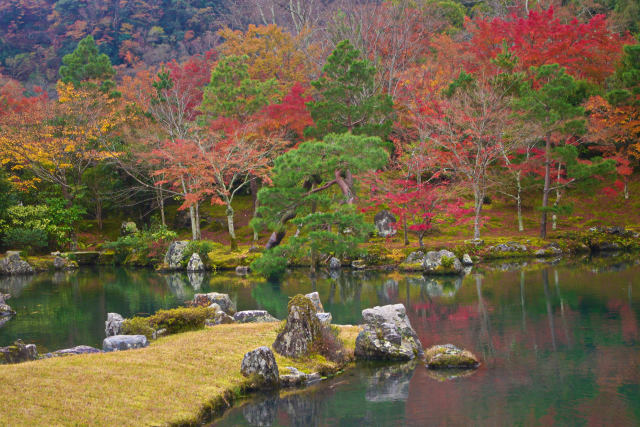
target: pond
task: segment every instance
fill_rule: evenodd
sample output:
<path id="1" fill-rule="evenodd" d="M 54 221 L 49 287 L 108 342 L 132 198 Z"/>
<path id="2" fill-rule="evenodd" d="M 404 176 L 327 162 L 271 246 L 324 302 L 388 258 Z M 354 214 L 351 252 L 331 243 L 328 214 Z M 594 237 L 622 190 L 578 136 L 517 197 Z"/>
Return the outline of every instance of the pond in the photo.
<path id="1" fill-rule="evenodd" d="M 292 272 L 277 284 L 247 279 L 230 274 L 196 276 L 183 274 L 162 275 L 152 271 L 115 268 L 84 269 L 74 272 L 38 275 L 31 278 L 0 278 L 0 291 L 14 295 L 8 302 L 19 314 L 0 329 L 0 347 L 18 338 L 39 344 L 41 352 L 83 344 L 101 346 L 106 313 L 113 311 L 129 316 L 177 306 L 198 292 L 216 291 L 229 293 L 239 310 L 260 308 L 284 319 L 288 297 L 317 290 L 327 311 L 333 314 L 334 323 L 359 324 L 363 308 L 398 302 L 405 304 L 410 319 L 424 346 L 450 342 L 475 352 L 483 362 L 481 368 L 467 376 L 456 377 L 450 373 L 435 375 L 420 364 L 398 365 L 360 365 L 348 373 L 305 390 L 257 397 L 227 412 L 215 425 L 423 425 L 433 423 L 451 425 L 640 425 L 640 265 L 627 257 L 624 262 L 617 258 L 600 258 L 550 264 L 536 262 L 483 266 L 463 278 L 429 279 L 413 274 L 370 272 L 348 272 L 311 278 L 303 271 Z"/>

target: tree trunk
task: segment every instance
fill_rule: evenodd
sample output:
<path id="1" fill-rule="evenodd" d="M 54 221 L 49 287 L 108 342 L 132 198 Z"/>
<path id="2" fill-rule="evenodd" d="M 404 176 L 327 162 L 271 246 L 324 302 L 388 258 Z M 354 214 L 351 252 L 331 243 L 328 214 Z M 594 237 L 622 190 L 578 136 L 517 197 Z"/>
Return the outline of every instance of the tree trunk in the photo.
<path id="1" fill-rule="evenodd" d="M 516 179 L 517 185 L 517 195 L 516 199 L 517 205 L 517 212 L 518 228 L 519 232 L 523 232 L 524 230 L 522 212 L 522 194 L 521 177 L 521 173 L 522 172 L 518 171 Z"/>
<path id="2" fill-rule="evenodd" d="M 406 218 L 406 214 L 403 214 L 403 225 L 404 241 L 404 245 L 407 246 L 409 245 L 408 234 L 408 230 Z"/>
<path id="3" fill-rule="evenodd" d="M 257 196 L 259 189 L 258 183 L 256 179 L 252 179 L 250 182 L 250 189 L 253 201 L 253 217 L 256 218 L 258 213 L 259 202 Z M 254 245 L 258 241 L 259 237 L 258 231 L 254 228 L 253 235 L 253 239 Z"/>
<path id="4" fill-rule="evenodd" d="M 477 240 L 480 236 L 480 221 L 482 209 L 484 198 L 484 190 L 480 186 L 476 184 L 474 190 L 474 233 L 473 238 Z"/>
<path id="5" fill-rule="evenodd" d="M 549 136 L 547 136 L 545 146 L 545 170 L 544 183 L 542 204 L 542 208 L 540 230 L 540 237 L 545 239 L 547 234 L 547 211 L 550 188 L 550 167 L 551 161 L 550 157 L 551 145 L 551 141 Z"/>
<path id="6" fill-rule="evenodd" d="M 554 208 L 557 208 L 559 204 L 561 197 L 561 195 L 559 185 L 560 180 L 561 176 L 561 164 L 559 164 L 558 167 L 556 186 L 556 199 L 554 203 Z M 557 213 L 554 209 L 554 211 L 552 215 L 552 230 L 556 230 L 557 226 Z"/>
<path id="7" fill-rule="evenodd" d="M 628 200 L 629 198 L 629 191 L 628 186 L 628 182 L 625 178 L 624 185 L 624 196 L 625 200 Z"/>
<path id="8" fill-rule="evenodd" d="M 226 212 L 228 225 L 228 229 L 230 238 L 230 242 L 231 250 L 234 251 L 238 249 L 235 231 L 234 222 L 234 211 L 230 203 L 227 201 L 227 208 Z"/>
<path id="9" fill-rule="evenodd" d="M 424 247 L 423 240 L 424 236 L 424 232 L 419 232 L 418 235 L 420 249 Z"/>
<path id="10" fill-rule="evenodd" d="M 195 206 L 195 216 L 196 232 L 197 240 L 200 240 L 201 238 L 200 220 L 199 209 L 199 203 L 196 203 Z"/>
<path id="11" fill-rule="evenodd" d="M 355 197 L 349 184 L 348 180 L 342 177 L 342 170 L 336 170 L 334 174 L 336 182 L 345 196 L 346 202 L 348 204 L 353 204 L 355 201 Z"/>
<path id="12" fill-rule="evenodd" d="M 193 205 L 189 206 L 189 212 L 191 225 L 192 235 L 192 240 L 198 240 L 197 233 L 197 226 L 196 222 L 195 209 Z"/>
<path id="13" fill-rule="evenodd" d="M 160 210 L 161 221 L 161 225 L 166 228 L 166 221 L 164 205 L 164 200 L 162 190 L 161 188 L 157 188 L 156 194 L 157 194 L 159 210 Z"/>
<path id="14" fill-rule="evenodd" d="M 102 202 L 100 198 L 96 198 L 96 217 L 98 225 L 98 228 L 101 232 L 103 228 L 102 207 Z"/>

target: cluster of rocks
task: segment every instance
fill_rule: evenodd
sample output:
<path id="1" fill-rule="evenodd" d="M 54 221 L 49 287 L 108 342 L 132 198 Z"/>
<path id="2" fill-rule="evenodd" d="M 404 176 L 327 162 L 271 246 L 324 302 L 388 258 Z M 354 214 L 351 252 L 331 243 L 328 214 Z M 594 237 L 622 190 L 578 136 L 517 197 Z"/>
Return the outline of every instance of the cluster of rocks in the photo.
<path id="1" fill-rule="evenodd" d="M 13 364 L 36 360 L 38 359 L 38 352 L 35 344 L 24 344 L 23 340 L 17 339 L 12 346 L 0 347 L 0 364 Z"/>
<path id="2" fill-rule="evenodd" d="M 19 251 L 7 251 L 5 256 L 6 257 L 0 260 L 0 275 L 21 275 L 32 274 L 35 272 L 32 266 L 26 261 L 21 258 Z"/>
<path id="3" fill-rule="evenodd" d="M 421 251 L 415 251 L 408 255 L 404 262 L 400 264 L 399 268 L 404 271 L 419 271 L 429 275 L 458 275 L 465 272 L 465 268 L 474 264 L 469 254 L 464 254 L 461 261 L 453 252 L 446 250 L 440 250 L 438 251 L 429 251 L 425 253 Z"/>

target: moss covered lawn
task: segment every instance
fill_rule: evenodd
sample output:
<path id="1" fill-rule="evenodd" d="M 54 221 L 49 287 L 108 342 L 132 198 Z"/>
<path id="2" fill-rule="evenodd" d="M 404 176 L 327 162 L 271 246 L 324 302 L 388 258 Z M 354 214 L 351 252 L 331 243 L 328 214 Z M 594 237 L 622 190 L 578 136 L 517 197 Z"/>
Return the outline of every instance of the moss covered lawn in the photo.
<path id="1" fill-rule="evenodd" d="M 158 425 L 195 423 L 206 408 L 218 405 L 220 401 L 240 393 L 245 382 L 240 372 L 241 359 L 245 353 L 262 345 L 270 346 L 274 340 L 279 323 L 260 323 L 262 324 L 220 325 L 200 331 L 183 333 L 162 338 L 154 342 L 148 348 L 123 352 L 54 358 L 14 365 L 0 365 L 0 386 L 2 391 L 0 425 Z M 320 370 L 327 363 L 320 359 L 292 360 L 276 355 L 279 367 L 294 366 L 307 372 Z M 353 349 L 359 328 L 355 326 L 343 326 L 340 335 L 347 348 Z"/>

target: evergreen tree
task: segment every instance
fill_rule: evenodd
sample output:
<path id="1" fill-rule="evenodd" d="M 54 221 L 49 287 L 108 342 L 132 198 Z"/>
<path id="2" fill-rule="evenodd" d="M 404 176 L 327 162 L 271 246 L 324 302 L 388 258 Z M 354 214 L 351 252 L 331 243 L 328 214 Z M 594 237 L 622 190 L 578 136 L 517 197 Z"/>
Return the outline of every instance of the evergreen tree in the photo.
<path id="1" fill-rule="evenodd" d="M 349 131 L 355 134 L 362 134 L 379 136 L 385 139 L 389 132 L 392 124 L 393 103 L 388 95 L 379 93 L 375 83 L 376 69 L 367 60 L 362 58 L 360 52 L 352 46 L 348 40 L 342 40 L 335 48 L 323 68 L 323 75 L 317 80 L 312 82 L 313 87 L 320 93 L 318 99 L 308 104 L 311 115 L 317 125 L 313 128 L 308 128 L 306 132 L 307 136 L 319 138 L 330 133 L 341 133 Z"/>
<path id="2" fill-rule="evenodd" d="M 87 84 L 95 84 L 90 81 L 100 81 L 100 89 L 106 92 L 115 87 L 113 80 L 115 73 L 110 60 L 106 54 L 100 54 L 97 46 L 92 36 L 90 35 L 80 41 L 74 51 L 70 54 L 65 55 L 62 60 L 63 64 L 58 71 L 62 82 L 67 83 L 72 83 L 77 87 Z"/>

